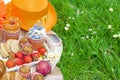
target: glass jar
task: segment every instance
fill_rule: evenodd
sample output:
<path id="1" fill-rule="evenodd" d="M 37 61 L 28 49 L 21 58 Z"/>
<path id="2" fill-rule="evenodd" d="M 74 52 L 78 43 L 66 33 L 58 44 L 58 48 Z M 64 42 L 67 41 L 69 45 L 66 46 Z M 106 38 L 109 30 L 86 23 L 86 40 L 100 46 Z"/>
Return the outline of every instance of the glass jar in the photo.
<path id="1" fill-rule="evenodd" d="M 15 17 L 11 17 L 7 19 L 3 22 L 3 29 L 4 37 L 4 41 L 7 41 L 9 39 L 19 39 L 20 27 L 21 26 L 20 23 L 19 19 Z"/>

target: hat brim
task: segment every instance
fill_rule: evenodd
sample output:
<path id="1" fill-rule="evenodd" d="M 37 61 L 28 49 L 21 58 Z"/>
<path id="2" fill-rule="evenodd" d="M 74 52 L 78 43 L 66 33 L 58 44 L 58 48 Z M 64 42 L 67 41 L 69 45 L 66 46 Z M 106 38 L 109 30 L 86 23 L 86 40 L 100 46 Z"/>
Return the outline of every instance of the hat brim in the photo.
<path id="1" fill-rule="evenodd" d="M 51 30 L 55 25 L 57 21 L 57 15 L 55 10 L 51 3 L 49 1 L 48 6 L 48 16 L 47 23 L 43 26 L 45 27 L 47 31 Z M 22 24 L 21 28 L 24 30 L 28 31 L 30 27 L 26 27 L 29 25 L 26 25 Z M 11 9 L 10 10 L 11 6 L 10 4 L 12 3 L 10 2 L 6 5 L 7 7 L 8 8 L 9 8 L 8 14 L 12 12 L 10 11 Z M 31 25 L 31 27 L 32 27 L 32 26 Z"/>

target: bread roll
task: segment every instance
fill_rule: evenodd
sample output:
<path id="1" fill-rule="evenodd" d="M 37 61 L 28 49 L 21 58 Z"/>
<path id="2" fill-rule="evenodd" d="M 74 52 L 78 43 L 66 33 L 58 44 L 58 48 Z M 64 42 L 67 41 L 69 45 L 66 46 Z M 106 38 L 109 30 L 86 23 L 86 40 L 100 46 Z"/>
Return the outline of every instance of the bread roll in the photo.
<path id="1" fill-rule="evenodd" d="M 28 80 L 26 78 L 22 77 L 19 73 L 12 71 L 11 72 L 7 72 L 2 76 L 1 80 Z"/>
<path id="2" fill-rule="evenodd" d="M 6 68 L 3 61 L 1 59 L 0 61 L 0 77 L 6 72 Z"/>

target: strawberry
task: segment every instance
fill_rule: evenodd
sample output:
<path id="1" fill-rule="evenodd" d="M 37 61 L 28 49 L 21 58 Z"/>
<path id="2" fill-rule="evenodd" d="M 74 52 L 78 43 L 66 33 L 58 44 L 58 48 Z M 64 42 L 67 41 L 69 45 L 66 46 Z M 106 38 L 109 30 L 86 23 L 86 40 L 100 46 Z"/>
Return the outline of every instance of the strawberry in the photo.
<path id="1" fill-rule="evenodd" d="M 20 65 L 24 64 L 23 60 L 19 58 L 16 58 L 16 63 L 15 61 L 16 65 L 20 66 Z"/>
<path id="2" fill-rule="evenodd" d="M 39 47 L 38 52 L 41 54 L 39 55 L 44 55 L 47 51 L 44 47 L 40 48 Z"/>
<path id="3" fill-rule="evenodd" d="M 22 60 L 24 56 L 22 52 L 18 52 L 15 54 L 16 58 L 21 58 Z"/>
<path id="4" fill-rule="evenodd" d="M 24 57 L 24 62 L 26 63 L 28 63 L 32 62 L 32 57 L 29 55 L 28 55 Z"/>
<path id="5" fill-rule="evenodd" d="M 39 59 L 40 55 L 36 52 L 37 53 L 32 53 L 32 55 L 33 61 L 37 61 Z"/>
<path id="6" fill-rule="evenodd" d="M 12 59 L 8 59 L 6 63 L 6 66 L 9 68 L 11 68 L 15 66 L 15 61 Z"/>

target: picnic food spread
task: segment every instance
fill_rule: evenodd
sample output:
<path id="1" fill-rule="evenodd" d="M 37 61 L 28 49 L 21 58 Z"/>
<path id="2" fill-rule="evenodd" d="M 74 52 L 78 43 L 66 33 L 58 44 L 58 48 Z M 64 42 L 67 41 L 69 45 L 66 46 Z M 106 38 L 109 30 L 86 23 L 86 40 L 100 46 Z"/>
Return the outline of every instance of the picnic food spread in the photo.
<path id="1" fill-rule="evenodd" d="M 53 7 L 52 6 L 47 0 L 35 0 L 37 1 L 31 0 L 32 1 L 26 0 L 25 2 L 27 3 L 22 3 L 25 1 L 23 0 L 13 0 L 9 3 L 6 6 L 3 1 L 4 0 L 0 0 L 0 9 L 0 34 L 0 80 L 45 80 L 45 77 L 49 74 L 50 74 L 53 68 L 55 67 L 59 60 L 62 52 L 62 42 L 60 38 L 58 37 L 51 37 L 48 35 L 52 35 L 56 36 L 58 35 L 53 32 L 46 32 L 49 31 L 55 24 L 57 19 L 56 18 L 56 14 Z M 51 44 L 51 41 L 56 41 L 54 40 L 59 40 L 58 42 L 54 43 L 52 42 Z M 60 44 L 57 46 L 55 46 L 55 44 Z M 38 9 L 38 6 L 40 6 L 40 9 Z M 49 20 L 53 18 L 55 19 L 53 20 Z M 31 4 L 32 2 L 32 6 L 30 6 Z M 9 9 L 12 8 L 12 10 Z M 26 16 L 30 15 L 29 16 L 29 17 Z M 20 3 L 21 5 L 18 4 Z M 25 5 L 28 4 L 27 6 Z M 43 5 L 38 5 L 41 4 Z M 23 17 L 24 15 L 24 19 Z M 49 36 L 49 40 L 48 38 Z"/>

